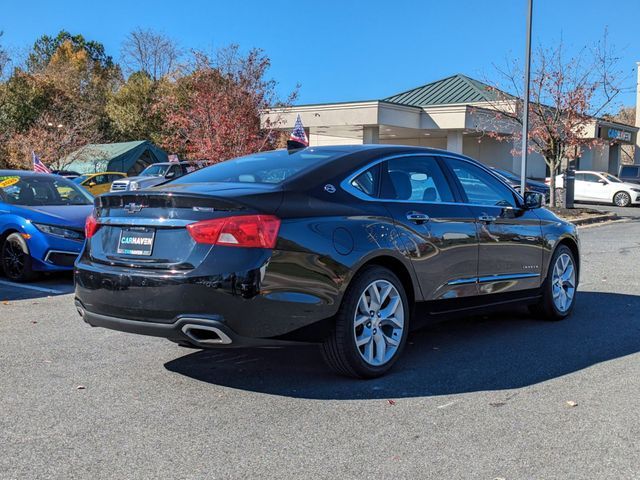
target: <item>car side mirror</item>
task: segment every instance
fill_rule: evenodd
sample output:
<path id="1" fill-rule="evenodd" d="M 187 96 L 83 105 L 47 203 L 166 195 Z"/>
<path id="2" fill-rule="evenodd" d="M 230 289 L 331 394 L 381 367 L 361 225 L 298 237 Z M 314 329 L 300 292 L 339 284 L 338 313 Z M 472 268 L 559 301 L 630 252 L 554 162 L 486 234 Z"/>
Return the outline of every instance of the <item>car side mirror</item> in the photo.
<path id="1" fill-rule="evenodd" d="M 167 173 L 165 178 L 171 178 L 175 177 L 175 172 L 172 171 Z"/>
<path id="2" fill-rule="evenodd" d="M 89 187 L 93 187 L 97 185 L 97 183 L 92 181 L 93 182 L 89 182 L 88 185 Z"/>
<path id="3" fill-rule="evenodd" d="M 603 185 L 607 185 L 608 182 L 607 181 L 603 179 L 599 179 L 598 182 L 599 183 Z"/>
<path id="4" fill-rule="evenodd" d="M 537 209 L 542 207 L 544 203 L 544 197 L 542 193 L 536 192 L 526 191 L 524 197 L 525 207 L 528 209 Z"/>

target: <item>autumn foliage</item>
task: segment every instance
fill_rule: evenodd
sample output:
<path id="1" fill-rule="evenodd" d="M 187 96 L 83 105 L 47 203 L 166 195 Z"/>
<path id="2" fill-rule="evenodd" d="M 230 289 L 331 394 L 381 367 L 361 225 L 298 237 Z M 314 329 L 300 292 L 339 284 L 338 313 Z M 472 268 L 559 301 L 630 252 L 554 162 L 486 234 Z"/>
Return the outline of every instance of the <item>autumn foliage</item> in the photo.
<path id="1" fill-rule="evenodd" d="M 30 168 L 31 150 L 36 151 L 46 164 L 54 168 L 65 168 L 62 159 L 86 144 L 139 140 L 151 140 L 170 153 L 177 153 L 181 158 L 214 162 L 273 147 L 277 139 L 273 125 L 260 125 L 260 110 L 274 104 L 286 105 L 295 98 L 295 92 L 283 101 L 276 95 L 276 82 L 267 78 L 270 60 L 261 50 L 253 49 L 244 54 L 237 45 L 224 48 L 213 55 L 195 52 L 185 55 L 167 38 L 153 32 L 137 30 L 124 42 L 123 57 L 128 75 L 126 79 L 119 65 L 107 54 L 100 43 L 64 31 L 55 37 L 44 36 L 36 41 L 23 65 L 16 66 L 4 81 L 0 81 L 0 167 Z"/>
<path id="2" fill-rule="evenodd" d="M 269 59 L 259 50 L 252 50 L 245 56 L 240 55 L 238 47 L 232 46 L 219 52 L 215 60 L 202 53 L 194 53 L 196 66 L 190 74 L 179 78 L 155 106 L 165 120 L 159 144 L 190 159 L 205 159 L 213 163 L 257 151 L 274 148 L 276 139 L 274 128 L 260 128 L 259 111 L 276 102 L 275 83 L 271 80 L 265 80 L 265 74 L 270 64 Z M 287 101 L 293 101 L 293 94 Z"/>

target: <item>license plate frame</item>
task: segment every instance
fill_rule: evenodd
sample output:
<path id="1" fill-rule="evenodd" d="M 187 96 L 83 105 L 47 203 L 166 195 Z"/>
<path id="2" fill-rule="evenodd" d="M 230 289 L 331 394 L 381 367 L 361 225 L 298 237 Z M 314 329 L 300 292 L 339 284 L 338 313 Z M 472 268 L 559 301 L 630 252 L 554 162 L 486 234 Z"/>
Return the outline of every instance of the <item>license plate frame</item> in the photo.
<path id="1" fill-rule="evenodd" d="M 155 241 L 155 229 L 147 228 L 130 228 L 121 228 L 116 252 L 119 254 L 135 256 L 151 256 L 152 254 Z M 123 239 L 125 240 L 123 245 Z"/>

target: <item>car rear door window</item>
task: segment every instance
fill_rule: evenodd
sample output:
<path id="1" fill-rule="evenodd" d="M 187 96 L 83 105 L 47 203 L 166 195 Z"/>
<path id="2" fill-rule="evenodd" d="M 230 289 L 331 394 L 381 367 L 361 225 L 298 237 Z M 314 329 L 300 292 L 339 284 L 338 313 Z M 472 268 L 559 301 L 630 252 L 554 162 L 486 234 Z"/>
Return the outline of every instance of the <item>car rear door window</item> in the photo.
<path id="1" fill-rule="evenodd" d="M 447 163 L 450 167 L 460 183 L 469 203 L 479 205 L 510 207 L 516 207 L 517 203 L 514 194 L 506 185 L 481 168 L 469 162 L 456 159 L 448 158 Z"/>
<path id="2" fill-rule="evenodd" d="M 429 156 L 409 156 L 390 159 L 382 164 L 380 188 L 380 199 L 401 200 L 411 202 L 454 202 L 454 197 L 446 178 L 436 159 Z"/>

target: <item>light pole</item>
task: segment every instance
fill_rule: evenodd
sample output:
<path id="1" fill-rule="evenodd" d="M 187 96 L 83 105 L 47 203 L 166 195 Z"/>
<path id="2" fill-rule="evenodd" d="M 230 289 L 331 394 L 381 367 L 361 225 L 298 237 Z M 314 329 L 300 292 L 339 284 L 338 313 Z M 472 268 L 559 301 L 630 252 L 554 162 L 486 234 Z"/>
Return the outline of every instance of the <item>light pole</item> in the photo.
<path id="1" fill-rule="evenodd" d="M 532 24 L 533 0 L 528 0 L 527 33 L 525 63 L 525 83 L 523 107 L 522 131 L 521 186 L 521 193 L 523 197 L 526 190 L 526 176 L 528 141 L 529 102 L 530 90 L 530 77 L 531 55 L 531 36 Z"/>

